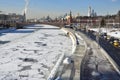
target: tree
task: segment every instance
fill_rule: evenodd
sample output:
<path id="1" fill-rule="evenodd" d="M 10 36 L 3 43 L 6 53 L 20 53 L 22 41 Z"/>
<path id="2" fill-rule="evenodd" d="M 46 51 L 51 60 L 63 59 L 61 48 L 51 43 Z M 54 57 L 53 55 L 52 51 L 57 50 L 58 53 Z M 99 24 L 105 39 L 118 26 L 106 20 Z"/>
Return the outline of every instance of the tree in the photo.
<path id="1" fill-rule="evenodd" d="M 120 15 L 120 9 L 118 12 L 118 15 Z"/>
<path id="2" fill-rule="evenodd" d="M 102 20 L 100 22 L 100 26 L 103 27 L 107 24 L 106 23 L 103 17 Z"/>
<path id="3" fill-rule="evenodd" d="M 119 28 L 120 26 L 120 10 L 118 11 L 119 23 Z"/>

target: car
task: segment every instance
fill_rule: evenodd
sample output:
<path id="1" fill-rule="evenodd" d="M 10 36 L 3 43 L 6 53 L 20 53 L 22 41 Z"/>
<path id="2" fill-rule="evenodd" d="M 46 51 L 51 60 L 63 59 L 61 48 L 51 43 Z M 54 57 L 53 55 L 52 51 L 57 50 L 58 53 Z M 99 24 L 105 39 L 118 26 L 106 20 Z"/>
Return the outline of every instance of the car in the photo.
<path id="1" fill-rule="evenodd" d="M 111 38 L 107 41 L 112 44 L 113 44 L 114 41 L 114 37 L 109 37 Z"/>
<path id="2" fill-rule="evenodd" d="M 73 29 L 72 25 L 66 25 L 63 27 L 68 28 L 69 28 Z"/>

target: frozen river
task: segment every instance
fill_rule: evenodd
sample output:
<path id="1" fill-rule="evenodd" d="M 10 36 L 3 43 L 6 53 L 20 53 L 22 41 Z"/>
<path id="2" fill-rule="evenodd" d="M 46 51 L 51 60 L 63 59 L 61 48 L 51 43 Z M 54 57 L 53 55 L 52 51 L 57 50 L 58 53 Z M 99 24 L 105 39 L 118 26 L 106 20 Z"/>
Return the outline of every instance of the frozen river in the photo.
<path id="1" fill-rule="evenodd" d="M 72 51 L 72 42 L 70 38 L 66 36 L 66 35 L 64 32 L 57 28 L 53 26 L 45 25 L 33 25 L 35 26 L 28 27 L 28 29 L 17 30 L 6 33 L 1 33 L 0 38 L 1 41 L 10 41 L 4 45 L 0 46 L 0 80 L 46 80 L 51 71 L 54 66 L 56 62 L 59 58 L 61 54 L 65 53 L 69 53 L 69 55 Z M 37 30 L 37 31 L 34 30 L 38 29 Z"/>

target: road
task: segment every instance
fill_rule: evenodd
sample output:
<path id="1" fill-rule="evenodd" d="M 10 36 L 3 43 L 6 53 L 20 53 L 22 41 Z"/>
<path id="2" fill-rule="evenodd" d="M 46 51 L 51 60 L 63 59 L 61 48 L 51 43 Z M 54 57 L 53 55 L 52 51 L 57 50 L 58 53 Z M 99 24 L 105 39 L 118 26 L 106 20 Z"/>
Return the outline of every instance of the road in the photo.
<path id="1" fill-rule="evenodd" d="M 87 48 L 86 55 L 84 51 L 85 51 L 85 44 L 84 47 L 80 43 L 84 43 L 80 41 L 78 37 L 77 36 L 79 43 L 79 45 L 78 43 L 77 48 L 75 52 L 71 57 L 73 60 L 75 62 L 68 65 L 67 66 L 67 67 L 62 66 L 63 69 L 60 75 L 62 80 L 105 80 L 103 79 L 108 80 L 119 80 L 120 78 L 120 77 L 111 64 L 103 54 L 99 48 L 99 47 L 95 42 L 94 40 L 96 39 L 94 35 L 90 34 L 89 35 L 83 32 L 84 33 L 82 33 L 78 31 L 79 32 L 75 32 L 84 39 L 82 40 L 85 41 L 87 44 L 88 50 Z"/>
<path id="2" fill-rule="evenodd" d="M 81 76 L 81 80 L 104 80 L 102 79 L 109 80 L 119 80 L 120 78 L 117 73 L 113 68 L 109 61 L 108 61 L 101 51 L 99 46 L 98 46 L 94 40 L 95 40 L 95 36 L 91 34 L 87 34 L 83 32 L 82 33 L 78 31 L 77 33 L 86 41 L 88 48 L 86 55 L 84 59 L 84 61 L 82 65 L 82 69 L 81 74 L 82 72 Z"/>
<path id="3" fill-rule="evenodd" d="M 118 65 L 119 67 L 120 65 L 120 48 L 117 48 L 113 46 L 110 42 L 105 39 L 101 37 L 100 36 L 99 42 L 100 46 L 111 56 Z M 95 40 L 96 38 L 96 36 L 91 33 L 90 32 L 87 36 L 91 37 L 90 38 L 90 39 Z"/>

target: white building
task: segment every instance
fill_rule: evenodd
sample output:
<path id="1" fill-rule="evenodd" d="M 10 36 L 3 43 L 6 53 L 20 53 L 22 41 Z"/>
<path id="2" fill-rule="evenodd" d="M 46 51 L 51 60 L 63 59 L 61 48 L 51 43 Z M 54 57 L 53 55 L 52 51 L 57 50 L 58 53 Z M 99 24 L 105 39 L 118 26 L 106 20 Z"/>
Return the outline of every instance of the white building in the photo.
<path id="1" fill-rule="evenodd" d="M 92 16 L 91 15 L 91 6 L 89 6 L 88 11 L 88 17 Z"/>
<path id="2" fill-rule="evenodd" d="M 94 11 L 95 10 L 90 7 L 92 6 L 89 6 L 88 11 L 88 17 L 93 17 L 97 16 L 97 13 Z"/>

